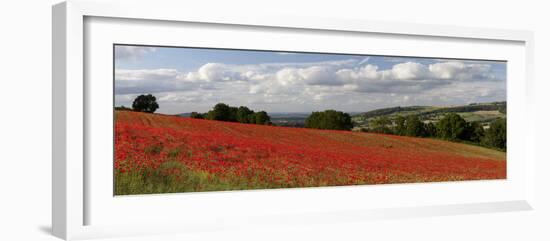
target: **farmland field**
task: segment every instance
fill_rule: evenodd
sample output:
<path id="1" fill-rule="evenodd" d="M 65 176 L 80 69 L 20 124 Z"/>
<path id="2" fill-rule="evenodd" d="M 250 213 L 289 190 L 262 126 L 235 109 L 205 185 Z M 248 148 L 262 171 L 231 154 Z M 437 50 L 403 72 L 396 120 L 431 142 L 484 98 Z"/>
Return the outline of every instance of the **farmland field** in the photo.
<path id="1" fill-rule="evenodd" d="M 115 111 L 115 195 L 255 189 L 373 184 L 502 179 L 506 178 L 506 153 L 477 146 L 432 139 L 347 131 L 306 129 L 236 123 L 127 111 Z"/>
<path id="2" fill-rule="evenodd" d="M 417 115 L 424 123 L 434 123 L 440 120 L 446 115 L 450 113 L 455 113 L 459 115 L 468 122 L 476 122 L 487 128 L 495 120 L 500 118 L 505 119 L 506 117 L 506 102 L 502 101 L 503 102 L 480 103 L 458 106 L 422 106 L 394 107 L 378 109 L 359 114 L 353 115 L 353 120 L 355 124 L 355 129 L 359 130 L 362 128 L 371 128 L 372 122 L 377 119 L 384 117 L 394 120 L 399 116 Z"/>

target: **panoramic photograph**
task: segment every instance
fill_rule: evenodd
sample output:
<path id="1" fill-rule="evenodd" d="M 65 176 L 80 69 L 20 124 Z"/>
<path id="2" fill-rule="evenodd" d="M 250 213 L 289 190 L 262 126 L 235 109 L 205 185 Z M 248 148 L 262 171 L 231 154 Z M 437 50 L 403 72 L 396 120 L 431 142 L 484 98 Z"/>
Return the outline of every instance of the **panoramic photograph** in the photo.
<path id="1" fill-rule="evenodd" d="M 358 185 L 441 182 L 506 179 L 506 61 L 327 53 L 320 53 L 131 45 L 114 44 L 114 53 L 114 195 L 148 194 Z"/>

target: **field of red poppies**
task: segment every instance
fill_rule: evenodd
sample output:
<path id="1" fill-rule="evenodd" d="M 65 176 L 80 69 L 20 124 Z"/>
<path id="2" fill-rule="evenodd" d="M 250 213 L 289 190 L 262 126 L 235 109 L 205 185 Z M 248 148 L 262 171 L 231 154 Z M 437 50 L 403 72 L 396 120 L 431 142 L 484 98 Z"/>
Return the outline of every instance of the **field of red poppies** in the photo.
<path id="1" fill-rule="evenodd" d="M 493 179 L 506 179 L 506 153 L 476 146 L 439 140 L 357 132 L 306 129 L 234 123 L 125 111 L 115 111 L 115 195 L 255 189 L 330 186 L 364 184 L 404 183 Z"/>

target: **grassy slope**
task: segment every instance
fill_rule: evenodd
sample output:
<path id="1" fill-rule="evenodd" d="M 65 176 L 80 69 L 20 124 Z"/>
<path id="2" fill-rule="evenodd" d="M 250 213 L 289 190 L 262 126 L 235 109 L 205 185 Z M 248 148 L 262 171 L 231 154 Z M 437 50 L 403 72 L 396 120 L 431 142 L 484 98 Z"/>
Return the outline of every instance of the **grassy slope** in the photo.
<path id="1" fill-rule="evenodd" d="M 463 117 L 466 121 L 471 122 L 489 123 L 490 122 L 497 118 L 506 118 L 506 114 L 499 112 L 499 108 L 502 108 L 502 102 L 495 103 L 481 103 L 472 106 L 477 107 L 485 107 L 486 109 L 482 110 L 460 111 L 456 111 L 463 107 L 473 107 L 471 106 L 418 106 L 404 107 L 399 111 L 395 111 L 396 107 L 374 110 L 353 116 L 353 121 L 357 123 L 362 127 L 368 127 L 369 121 L 382 117 L 387 117 L 392 119 L 398 116 L 418 115 L 423 121 L 436 121 L 442 118 L 446 113 L 456 113 Z"/>
<path id="2" fill-rule="evenodd" d="M 418 138 L 366 133 L 266 126 L 192 119 L 154 114 L 150 114 L 122 111 L 116 111 L 116 123 L 125 123 L 138 124 L 151 128 L 168 128 L 166 130 L 197 134 L 206 133 L 221 133 L 239 140 L 276 145 L 280 147 L 294 147 L 307 146 L 308 150 L 319 150 L 328 154 L 342 152 L 366 159 L 349 164 L 350 173 L 370 163 L 368 159 L 376 160 L 389 156 L 394 158 L 390 160 L 387 168 L 404 167 L 408 165 L 413 167 L 418 164 L 411 164 L 408 160 L 416 156 L 432 156 L 442 159 L 454 159 L 459 158 L 473 162 L 480 160 L 501 162 L 506 160 L 506 153 L 477 146 L 432 139 Z M 346 179 L 341 181 L 326 182 L 313 178 L 306 183 L 274 183 L 258 180 L 253 182 L 237 177 L 230 177 L 219 175 L 215 175 L 204 170 L 197 171 L 175 158 L 174 160 L 169 159 L 157 168 L 148 170 L 144 173 L 134 172 L 116 173 L 116 189 L 118 194 L 154 193 L 222 190 L 308 186 L 359 184 L 376 183 L 370 179 L 371 174 L 367 173 L 360 181 L 352 182 Z M 383 183 L 458 180 L 469 180 L 456 173 L 451 173 L 447 179 L 443 176 L 433 177 L 418 177 L 422 174 L 415 174 L 410 177 L 396 176 L 391 169 L 383 172 L 393 178 Z M 317 171 L 311 171 L 320 175 L 334 175 L 330 162 Z M 293 175 L 290 171 L 284 170 L 287 166 L 280 166 L 277 175 Z M 179 176 L 167 175 L 165 170 L 177 169 Z M 305 169 L 315 169 L 317 164 L 304 163 Z M 427 160 L 419 163 L 425 170 L 427 162 L 433 164 L 434 160 Z M 275 160 L 261 160 L 267 163 Z M 442 160 L 435 160 L 437 166 Z M 216 138 L 209 141 L 215 144 Z M 171 151 L 167 147 L 164 151 Z M 363 154 L 368 151 L 368 155 Z M 276 159 L 282 157 L 272 157 Z"/>

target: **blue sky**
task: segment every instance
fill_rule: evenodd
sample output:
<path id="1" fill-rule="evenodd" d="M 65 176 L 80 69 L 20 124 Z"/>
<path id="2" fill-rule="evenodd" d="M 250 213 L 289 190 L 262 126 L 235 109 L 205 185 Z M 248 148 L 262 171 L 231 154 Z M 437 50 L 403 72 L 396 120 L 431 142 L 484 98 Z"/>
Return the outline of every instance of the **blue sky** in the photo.
<path id="1" fill-rule="evenodd" d="M 236 106 L 245 105 L 257 110 L 265 110 L 269 112 L 307 112 L 328 109 L 335 109 L 353 112 L 392 106 L 423 105 L 455 105 L 476 102 L 501 101 L 506 99 L 506 62 L 423 58 L 307 53 L 189 48 L 129 46 L 119 45 L 115 47 L 115 105 L 131 106 L 132 99 L 139 94 L 151 93 L 157 97 L 160 107 L 158 112 L 169 114 L 196 111 L 204 112 L 219 101 Z"/>

